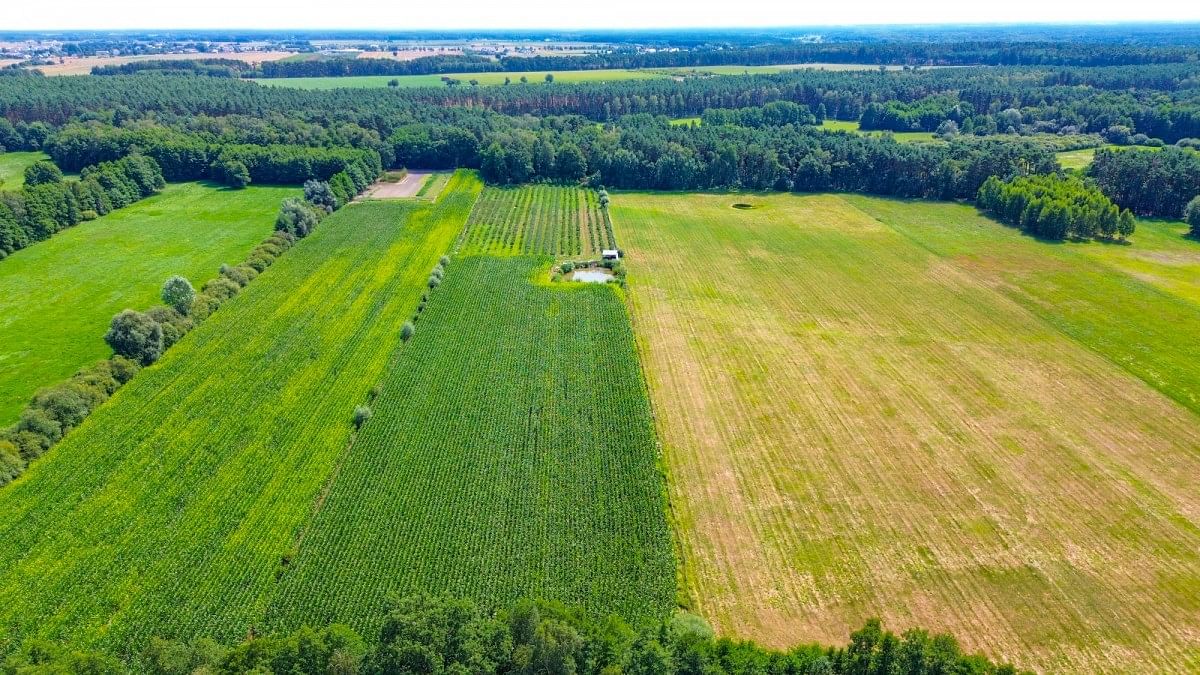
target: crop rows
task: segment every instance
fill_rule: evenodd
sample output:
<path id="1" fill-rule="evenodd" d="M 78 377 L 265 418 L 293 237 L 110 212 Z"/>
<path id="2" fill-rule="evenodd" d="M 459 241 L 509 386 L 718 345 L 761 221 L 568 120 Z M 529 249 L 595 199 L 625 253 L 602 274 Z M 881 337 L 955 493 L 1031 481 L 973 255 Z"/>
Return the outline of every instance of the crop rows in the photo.
<path id="1" fill-rule="evenodd" d="M 595 191 L 573 187 L 533 185 L 516 188 L 487 188 L 476 205 L 459 242 L 459 250 L 464 253 L 484 253 L 496 255 L 550 255 L 565 256 L 598 254 L 601 249 L 616 247 L 611 227 L 601 211 Z"/>
<path id="2" fill-rule="evenodd" d="M 289 629 L 305 623 L 345 622 L 369 634 L 378 628 L 385 598 L 390 594 L 420 591 L 462 594 L 491 605 L 526 596 L 551 598 L 634 619 L 663 615 L 674 603 L 675 575 L 647 399 L 623 302 L 609 287 L 549 288 L 528 283 L 536 263 L 524 257 L 467 256 L 452 260 L 413 337 L 400 351 L 374 407 L 374 416 L 363 428 L 294 563 L 286 571 L 265 623 L 272 629 Z"/>
<path id="3" fill-rule="evenodd" d="M 352 412 L 385 371 L 399 342 L 399 327 L 415 308 L 429 270 L 459 232 L 482 185 L 470 175 L 458 174 L 435 205 L 413 201 L 368 202 L 341 209 L 157 363 L 140 374 L 14 484 L 0 491 L 0 632 L 17 639 L 36 634 L 134 655 L 151 635 L 188 638 L 205 634 L 228 641 L 241 639 L 260 622 L 278 573 L 350 440 Z"/>

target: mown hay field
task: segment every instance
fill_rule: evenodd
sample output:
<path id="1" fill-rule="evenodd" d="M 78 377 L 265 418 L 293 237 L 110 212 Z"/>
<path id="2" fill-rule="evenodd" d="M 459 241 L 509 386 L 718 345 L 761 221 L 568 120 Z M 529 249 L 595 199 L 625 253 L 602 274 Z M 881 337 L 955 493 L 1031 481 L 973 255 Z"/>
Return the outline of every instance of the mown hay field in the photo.
<path id="1" fill-rule="evenodd" d="M 299 193 L 299 189 L 253 186 L 237 192 L 197 183 L 171 184 L 162 193 L 64 231 L 12 254 L 0 263 L 0 427 L 15 421 L 19 412 L 39 387 L 52 385 L 112 352 L 102 339 L 114 314 L 128 308 L 143 310 L 160 303 L 159 294 L 164 281 L 175 273 L 190 278 L 195 286 L 217 275 L 221 263 L 238 264 L 271 230 L 281 199 Z"/>
<path id="2" fill-rule="evenodd" d="M 598 256 L 602 250 L 616 247 L 611 225 L 600 208 L 597 191 L 582 188 L 539 184 L 516 187 L 487 187 L 474 208 L 458 244 L 458 250 L 465 254 L 480 253 L 499 255 Z"/>
<path id="3" fill-rule="evenodd" d="M 207 635 L 228 643 L 240 640 L 261 624 L 278 577 L 351 441 L 354 411 L 384 374 L 400 339 L 400 326 L 414 312 L 430 270 L 452 244 L 482 186 L 470 172 L 457 173 L 435 205 L 415 199 L 351 204 L 334 214 L 152 366 L 144 370 L 14 483 L 0 491 L 0 633 L 10 642 L 33 636 L 61 639 L 135 658 L 151 636 L 189 638 Z"/>
<path id="4" fill-rule="evenodd" d="M 522 597 L 552 598 L 603 616 L 615 612 L 632 622 L 667 616 L 675 603 L 676 577 L 650 413 L 625 306 L 615 287 L 590 284 L 548 284 L 546 267 L 530 257 L 455 256 L 416 325 L 415 336 L 399 350 L 372 405 L 374 416 L 365 424 L 271 601 L 267 626 L 289 631 L 305 623 L 345 622 L 368 635 L 378 631 L 388 595 L 427 592 L 472 597 L 486 606 L 501 606 Z"/>
<path id="5" fill-rule="evenodd" d="M 813 639 L 832 644 L 872 615 L 898 630 L 916 626 L 952 632 L 971 649 L 1045 671 L 1200 670 L 1200 492 L 1200 417 L 1200 306 L 1196 283 L 1175 275 L 1181 257 L 1194 266 L 1197 243 L 1180 239 L 1176 227 L 1145 224 L 1130 247 L 1039 242 L 981 216 L 970 205 L 890 200 L 860 196 L 653 195 L 628 193 L 613 195 L 613 224 L 628 258 L 633 317 L 669 474 L 671 501 L 689 601 L 722 632 L 782 646 Z"/>

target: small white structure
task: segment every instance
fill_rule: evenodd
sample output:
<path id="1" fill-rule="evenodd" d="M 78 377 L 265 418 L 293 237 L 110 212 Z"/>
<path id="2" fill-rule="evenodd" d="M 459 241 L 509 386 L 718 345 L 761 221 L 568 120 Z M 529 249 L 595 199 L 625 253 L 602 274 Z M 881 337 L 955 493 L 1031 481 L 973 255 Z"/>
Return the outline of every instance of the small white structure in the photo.
<path id="1" fill-rule="evenodd" d="M 620 256 L 619 250 L 615 249 L 603 249 L 602 252 L 602 259 L 607 260 L 619 260 Z"/>

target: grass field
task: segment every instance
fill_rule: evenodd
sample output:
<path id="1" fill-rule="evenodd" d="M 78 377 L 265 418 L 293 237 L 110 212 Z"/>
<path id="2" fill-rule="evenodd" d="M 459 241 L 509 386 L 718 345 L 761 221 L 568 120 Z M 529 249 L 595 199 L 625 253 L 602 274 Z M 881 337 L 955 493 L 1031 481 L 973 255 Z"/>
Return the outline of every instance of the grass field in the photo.
<path id="1" fill-rule="evenodd" d="M 461 80 L 460 87 L 470 87 L 469 81 L 474 79 L 482 86 L 504 85 L 506 77 L 512 82 L 509 86 L 532 86 L 543 85 L 547 72 L 554 74 L 554 83 L 569 83 L 602 82 L 662 78 L 668 76 L 662 72 L 643 70 L 598 69 L 594 70 L 465 73 L 432 74 L 428 75 L 318 77 L 257 79 L 253 80 L 265 86 L 279 86 L 318 90 L 342 88 L 386 87 L 391 80 L 397 80 L 400 87 L 446 87 L 443 77 Z M 525 85 L 520 82 L 522 75 L 529 80 Z"/>
<path id="2" fill-rule="evenodd" d="M 866 135 L 879 136 L 889 133 L 900 143 L 939 143 L 943 141 L 936 138 L 932 132 L 895 132 L 873 131 L 861 131 L 857 121 L 850 121 L 827 119 L 822 122 L 821 128 L 830 131 L 842 131 Z"/>
<path id="3" fill-rule="evenodd" d="M 338 211 L 151 367 L 143 371 L 18 480 L 0 492 L 0 624 L 12 641 L 31 635 L 64 638 L 134 657 L 150 635 L 190 637 L 204 634 L 235 643 L 261 623 L 285 555 L 292 551 L 352 439 L 352 413 L 383 375 L 399 341 L 399 325 L 413 313 L 431 268 L 451 245 L 482 185 L 467 173 L 458 174 L 435 205 L 417 200 L 363 202 Z"/>
<path id="4" fill-rule="evenodd" d="M 676 582 L 649 409 L 623 301 L 611 286 L 530 281 L 548 272 L 529 257 L 456 256 L 418 323 L 415 337 L 400 352 L 373 407 L 376 414 L 364 427 L 270 606 L 268 626 L 291 630 L 304 623 L 346 622 L 370 635 L 379 630 L 383 598 L 392 593 L 445 592 L 470 597 L 491 606 L 531 595 L 560 600 L 603 614 L 617 612 L 631 621 L 666 616 L 674 605 Z"/>
<path id="5" fill-rule="evenodd" d="M 1200 356 L 1194 338 L 1200 328 L 1195 282 L 1151 279 L 1137 264 L 1172 270 L 1182 254 L 1194 265 L 1196 243 L 1174 238 L 1173 226 L 1143 229 L 1129 248 L 1044 244 L 988 220 L 965 204 L 896 201 L 858 196 L 736 196 L 759 208 L 734 211 L 728 195 L 613 195 L 613 221 L 628 257 L 633 314 L 668 470 L 685 582 L 695 607 L 723 632 L 782 646 L 812 639 L 832 643 L 873 615 L 896 630 L 916 626 L 953 632 L 969 647 L 1043 671 L 1192 671 L 1200 668 L 1200 638 L 1194 630 L 1200 603 L 1200 498 L 1193 486 L 1200 469 Z"/>
<path id="6" fill-rule="evenodd" d="M 49 156 L 41 152 L 2 152 L 0 156 L 0 189 L 7 190 L 15 190 L 24 185 L 24 171 L 29 165 L 42 160 L 48 160 Z"/>
<path id="7" fill-rule="evenodd" d="M 600 209 L 596 192 L 574 187 L 534 185 L 515 188 L 488 187 L 477 203 L 460 239 L 458 250 L 464 253 L 486 253 L 496 255 L 554 255 L 559 256 L 598 255 L 602 249 L 615 248 L 616 244 L 609 226 Z"/>
<path id="8" fill-rule="evenodd" d="M 12 423 L 37 388 L 61 381 L 80 368 L 112 353 L 102 339 L 113 315 L 125 308 L 145 309 L 159 302 L 161 284 L 174 273 L 186 276 L 197 286 L 216 275 L 221 263 L 237 264 L 272 230 L 274 216 L 283 197 L 298 193 L 296 189 L 254 186 L 237 192 L 196 183 L 172 184 L 160 194 L 62 232 L 18 252 L 0 262 L 0 427 Z"/>

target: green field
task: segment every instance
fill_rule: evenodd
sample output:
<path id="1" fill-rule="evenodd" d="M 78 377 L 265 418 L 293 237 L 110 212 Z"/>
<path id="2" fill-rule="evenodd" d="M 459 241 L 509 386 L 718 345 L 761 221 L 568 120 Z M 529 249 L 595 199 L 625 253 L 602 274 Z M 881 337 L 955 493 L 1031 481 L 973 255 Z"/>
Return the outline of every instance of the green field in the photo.
<path id="1" fill-rule="evenodd" d="M 458 250 L 464 253 L 482 253 L 502 255 L 596 256 L 602 249 L 615 248 L 616 244 L 609 226 L 600 209 L 596 192 L 575 187 L 534 185 L 512 188 L 488 187 L 475 206 L 460 239 Z"/>
<path id="2" fill-rule="evenodd" d="M 898 143 L 938 143 L 943 141 L 936 138 L 932 132 L 896 132 L 874 131 L 861 131 L 857 121 L 850 121 L 825 119 L 820 128 L 832 131 L 842 131 L 866 135 L 879 136 L 890 133 Z"/>
<path id="3" fill-rule="evenodd" d="M 482 185 L 470 173 L 459 173 L 434 205 L 420 200 L 373 201 L 350 205 L 334 214 L 150 368 L 144 370 L 20 478 L 0 492 L 0 624 L 11 641 L 36 634 L 104 648 L 128 657 L 136 656 L 150 635 L 189 637 L 206 634 L 230 643 L 244 638 L 252 626 L 261 626 L 284 556 L 293 551 L 353 439 L 352 413 L 381 379 L 400 341 L 399 328 L 417 306 L 427 275 L 458 234 Z"/>
<path id="4" fill-rule="evenodd" d="M 160 194 L 62 232 L 22 250 L 0 262 L 0 427 L 12 423 L 37 388 L 63 381 L 81 367 L 107 357 L 111 352 L 102 339 L 113 315 L 125 308 L 145 309 L 159 302 L 161 283 L 175 273 L 190 278 L 196 286 L 215 276 L 221 263 L 237 264 L 272 230 L 274 216 L 283 197 L 298 193 L 296 189 L 254 186 L 237 192 L 202 184 L 171 184 Z"/>
<path id="5" fill-rule="evenodd" d="M 469 81 L 474 79 L 482 86 L 504 85 L 507 77 L 511 82 L 510 86 L 528 86 L 543 85 L 547 72 L 553 73 L 555 83 L 605 82 L 644 79 L 651 79 L 667 77 L 664 73 L 645 70 L 598 69 L 599 70 L 457 73 L 422 75 L 277 78 L 253 80 L 265 86 L 279 86 L 318 90 L 341 88 L 386 87 L 392 79 L 399 81 L 399 87 L 446 87 L 443 77 L 461 80 L 460 87 L 470 87 Z M 529 82 L 523 85 L 520 81 L 523 75 Z"/>
<path id="6" fill-rule="evenodd" d="M 1044 671 L 1194 671 L 1200 668 L 1200 639 L 1192 628 L 1200 608 L 1200 498 L 1193 480 L 1200 470 L 1200 280 L 1200 244 L 1181 238 L 1178 224 L 1142 223 L 1132 246 L 1042 243 L 983 217 L 970 205 L 831 195 L 666 195 L 623 193 L 612 196 L 614 227 L 627 253 L 633 315 L 666 462 L 684 581 L 694 607 L 724 633 L 781 646 L 812 640 L 831 643 L 873 615 L 898 631 L 915 626 L 953 632 L 967 647 Z M 734 200 L 757 208 L 732 210 Z"/>
<path id="7" fill-rule="evenodd" d="M 49 160 L 49 156 L 41 152 L 0 152 L 0 189 L 7 190 L 14 190 L 24 185 L 24 172 L 26 167 L 38 161 Z"/>
<path id="8" fill-rule="evenodd" d="M 494 605 L 529 596 L 561 600 L 603 615 L 614 611 L 632 621 L 668 615 L 675 598 L 675 567 L 665 515 L 650 414 L 624 303 L 611 285 L 531 283 L 549 272 L 529 257 L 456 256 L 417 325 L 417 332 L 388 371 L 375 411 L 340 468 L 340 474 L 271 603 L 267 626 L 289 630 L 305 623 L 345 622 L 369 635 L 378 630 L 383 607 L 379 601 L 390 593 L 449 592 Z"/>
<path id="9" fill-rule="evenodd" d="M 701 117 L 686 117 L 684 118 L 679 118 L 671 119 L 669 123 L 674 126 L 699 126 L 701 123 Z"/>

